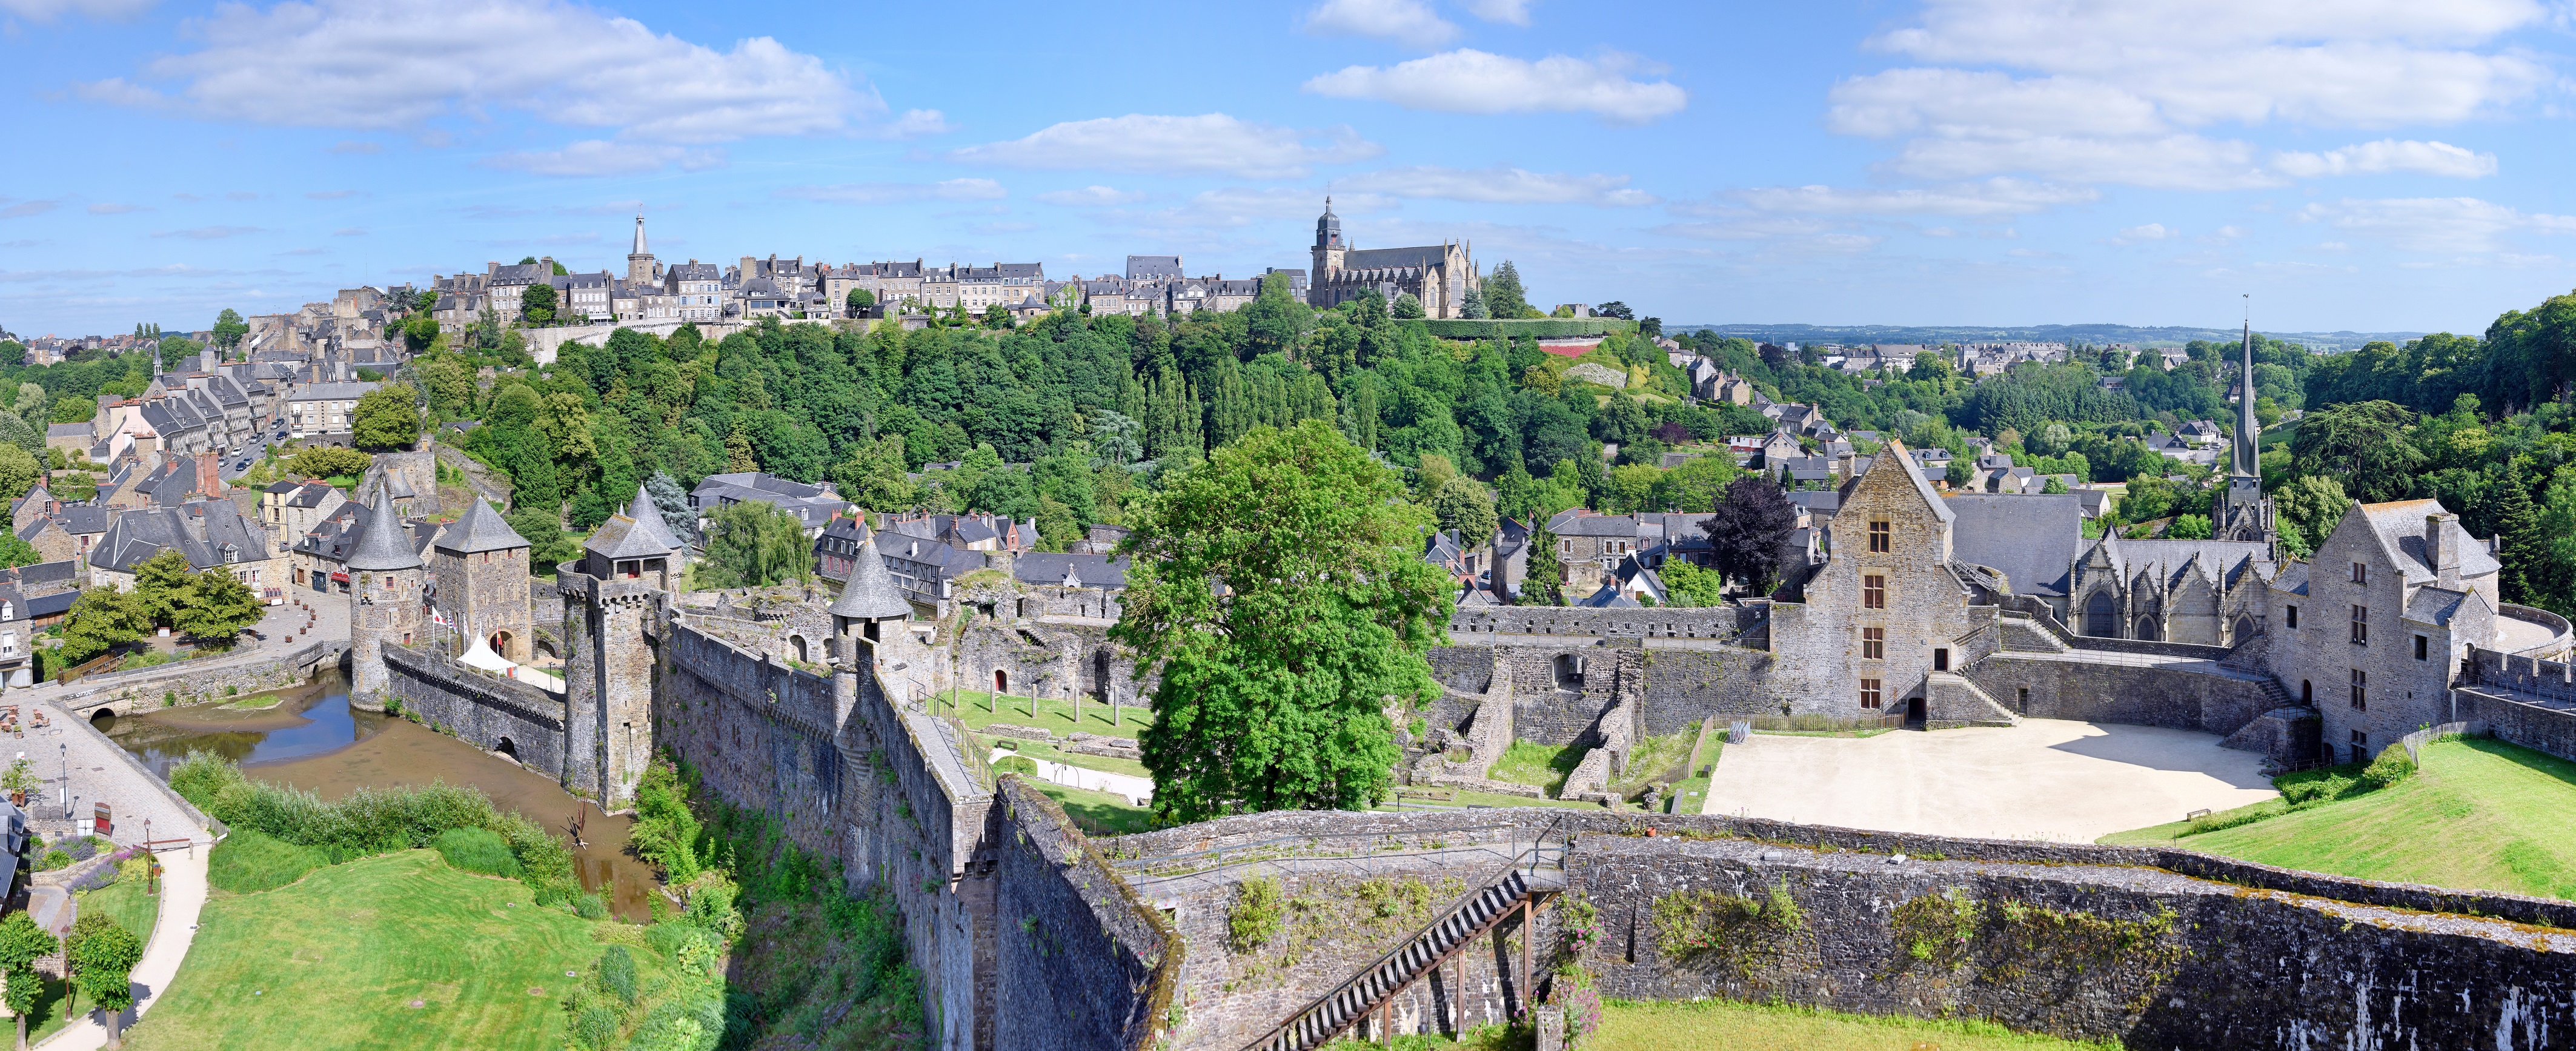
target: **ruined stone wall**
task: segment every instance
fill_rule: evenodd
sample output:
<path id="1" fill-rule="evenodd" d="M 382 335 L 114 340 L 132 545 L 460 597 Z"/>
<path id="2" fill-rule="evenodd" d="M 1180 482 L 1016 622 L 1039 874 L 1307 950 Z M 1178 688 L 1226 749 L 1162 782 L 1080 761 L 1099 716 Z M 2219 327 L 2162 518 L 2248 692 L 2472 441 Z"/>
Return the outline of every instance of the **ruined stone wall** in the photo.
<path id="1" fill-rule="evenodd" d="M 565 776 L 566 705 L 563 698 L 526 682 L 497 677 L 466 667 L 445 655 L 419 648 L 387 645 L 381 649 L 388 675 L 384 695 L 400 704 L 401 710 L 480 749 L 510 754 L 528 768 L 561 781 Z"/>
<path id="2" fill-rule="evenodd" d="M 2031 654 L 2006 651 L 1991 654 L 1962 672 L 1997 702 L 2017 714 L 2031 717 L 2154 726 L 2228 735 L 2287 700 L 2266 690 L 2258 673 L 2235 671 L 2204 663 L 2128 664 L 2085 659 L 2079 654 Z"/>

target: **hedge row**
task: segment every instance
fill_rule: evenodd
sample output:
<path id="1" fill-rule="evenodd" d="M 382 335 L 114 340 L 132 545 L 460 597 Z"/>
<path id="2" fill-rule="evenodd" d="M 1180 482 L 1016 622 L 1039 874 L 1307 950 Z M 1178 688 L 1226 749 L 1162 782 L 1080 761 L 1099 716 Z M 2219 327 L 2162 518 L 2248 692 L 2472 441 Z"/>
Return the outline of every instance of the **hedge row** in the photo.
<path id="1" fill-rule="evenodd" d="M 1456 319 L 1428 320 L 1424 322 L 1431 335 L 1447 339 L 1468 340 L 1525 336 L 1544 339 L 1608 335 L 1613 332 L 1634 332 L 1637 322 L 1612 318 L 1591 318 L 1569 319 L 1549 318 L 1518 320 L 1478 320 Z"/>

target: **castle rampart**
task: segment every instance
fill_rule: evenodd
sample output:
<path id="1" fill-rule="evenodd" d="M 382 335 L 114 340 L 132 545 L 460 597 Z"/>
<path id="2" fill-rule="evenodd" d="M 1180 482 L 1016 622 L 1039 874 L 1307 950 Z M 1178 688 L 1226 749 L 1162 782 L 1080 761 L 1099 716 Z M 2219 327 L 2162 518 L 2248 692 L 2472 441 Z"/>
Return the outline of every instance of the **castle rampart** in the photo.
<path id="1" fill-rule="evenodd" d="M 528 768 L 559 779 L 564 775 L 565 699 L 528 683 L 494 676 L 465 667 L 449 657 L 419 648 L 387 645 L 379 650 L 388 672 L 384 695 L 398 702 L 402 709 L 482 749 L 508 754 Z"/>

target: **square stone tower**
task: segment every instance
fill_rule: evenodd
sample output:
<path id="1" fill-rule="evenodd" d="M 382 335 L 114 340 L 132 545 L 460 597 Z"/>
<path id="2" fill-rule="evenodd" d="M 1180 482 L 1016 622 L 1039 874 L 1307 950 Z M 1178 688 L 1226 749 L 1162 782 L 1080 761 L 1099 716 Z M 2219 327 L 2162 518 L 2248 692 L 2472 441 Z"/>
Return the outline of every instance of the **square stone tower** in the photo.
<path id="1" fill-rule="evenodd" d="M 517 663 L 529 660 L 532 642 L 529 584 L 530 543 L 518 535 L 489 504 L 477 497 L 458 521 L 446 527 L 433 543 L 434 606 L 452 622 L 461 640 L 457 651 L 462 652 L 476 636 L 485 639 L 495 654 Z"/>

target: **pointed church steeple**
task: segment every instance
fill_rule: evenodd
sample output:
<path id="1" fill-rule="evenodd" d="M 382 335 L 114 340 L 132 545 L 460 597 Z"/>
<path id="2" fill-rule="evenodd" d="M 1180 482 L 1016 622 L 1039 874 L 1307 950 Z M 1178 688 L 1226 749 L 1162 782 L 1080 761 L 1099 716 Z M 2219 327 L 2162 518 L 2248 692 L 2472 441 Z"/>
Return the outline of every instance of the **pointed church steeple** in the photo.
<path id="1" fill-rule="evenodd" d="M 2257 444 L 2260 429 L 2255 410 L 2254 360 L 2249 318 L 2245 324 L 2241 351 L 2240 392 L 2230 475 L 2235 476 L 2260 477 Z"/>

